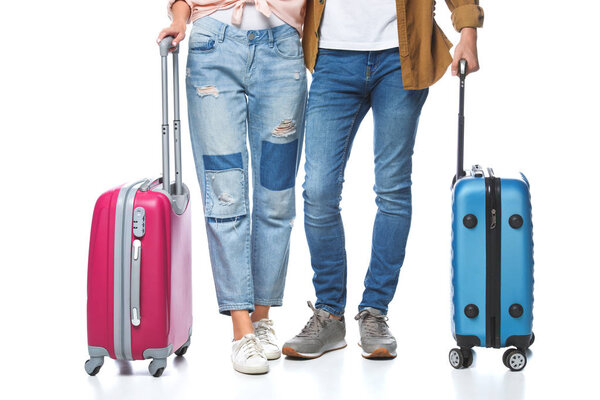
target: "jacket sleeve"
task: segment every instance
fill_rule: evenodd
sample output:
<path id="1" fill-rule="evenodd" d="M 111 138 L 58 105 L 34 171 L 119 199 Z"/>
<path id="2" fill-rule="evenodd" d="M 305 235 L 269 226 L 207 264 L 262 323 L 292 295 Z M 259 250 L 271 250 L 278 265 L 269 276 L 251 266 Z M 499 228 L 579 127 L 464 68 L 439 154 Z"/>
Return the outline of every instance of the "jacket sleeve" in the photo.
<path id="1" fill-rule="evenodd" d="M 168 15 L 171 20 L 173 19 L 173 14 L 172 7 L 175 2 L 180 1 L 178 0 L 168 0 L 167 7 L 168 11 Z M 190 0 L 181 0 L 186 2 L 190 8 L 192 11 L 194 6 L 192 1 Z M 187 23 L 190 23 L 190 19 L 189 17 Z M 190 15 L 191 17 L 191 12 Z"/>
<path id="2" fill-rule="evenodd" d="M 483 26 L 484 16 L 483 10 L 479 5 L 479 0 L 445 0 L 452 14 L 451 19 L 455 29 L 460 32 L 461 29 L 467 27 L 479 28 Z"/>

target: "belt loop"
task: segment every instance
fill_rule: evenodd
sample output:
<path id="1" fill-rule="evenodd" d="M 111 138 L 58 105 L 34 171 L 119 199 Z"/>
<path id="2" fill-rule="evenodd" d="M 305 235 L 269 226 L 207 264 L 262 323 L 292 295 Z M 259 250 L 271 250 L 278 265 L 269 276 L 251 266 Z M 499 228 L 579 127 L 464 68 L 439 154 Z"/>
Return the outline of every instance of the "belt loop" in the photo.
<path id="1" fill-rule="evenodd" d="M 273 48 L 274 46 L 274 37 L 272 29 L 268 29 L 269 45 L 270 48 Z"/>
<path id="2" fill-rule="evenodd" d="M 226 32 L 228 25 L 223 23 L 220 30 L 218 38 L 219 43 L 221 43 L 224 41 Z"/>

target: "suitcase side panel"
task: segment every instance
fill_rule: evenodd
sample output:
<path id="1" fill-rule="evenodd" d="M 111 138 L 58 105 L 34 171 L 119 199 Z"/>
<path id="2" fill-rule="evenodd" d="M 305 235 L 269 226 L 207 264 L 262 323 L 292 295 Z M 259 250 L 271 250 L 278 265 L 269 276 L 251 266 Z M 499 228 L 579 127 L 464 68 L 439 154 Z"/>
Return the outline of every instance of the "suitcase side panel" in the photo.
<path id="1" fill-rule="evenodd" d="M 502 236 L 501 241 L 502 245 L 501 302 L 501 339 L 503 347 L 514 343 L 506 343 L 508 337 L 529 335 L 532 333 L 533 283 L 533 247 L 531 209 L 529 188 L 525 181 L 518 179 L 502 179 Z M 510 316 L 509 309 L 512 304 L 520 304 L 523 309 L 523 314 L 517 318 Z M 518 228 L 511 227 L 509 220 L 512 215 L 520 215 L 524 223 Z"/>
<path id="2" fill-rule="evenodd" d="M 485 183 L 484 179 L 468 177 L 460 180 L 455 185 L 453 193 L 452 251 L 452 296 L 453 334 L 461 346 L 459 336 L 476 336 L 479 340 L 479 344 L 485 345 L 486 339 L 486 242 Z M 465 315 L 464 308 L 470 304 L 476 305 L 480 311 L 475 318 L 469 318 Z M 470 229 L 464 226 L 463 219 L 468 214 L 473 214 L 477 219 L 477 225 Z"/>
<path id="3" fill-rule="evenodd" d="M 145 235 L 139 239 L 141 243 L 140 294 L 140 324 L 134 327 L 129 320 L 131 328 L 131 347 L 133 359 L 139 360 L 144 359 L 143 353 L 147 348 L 160 349 L 168 347 L 170 298 L 171 240 L 171 206 L 167 197 L 160 193 L 152 191 L 142 192 L 138 190 L 134 204 L 134 209 L 142 206 L 145 210 Z M 131 242 L 136 239 L 132 234 Z"/>
<path id="4" fill-rule="evenodd" d="M 91 231 L 88 263 L 87 304 L 87 319 L 88 345 L 94 347 L 100 347 L 107 350 L 110 357 L 115 358 L 113 328 L 114 330 L 114 238 L 116 205 L 120 187 L 108 191 L 99 197 L 94 208 Z"/>
<path id="5" fill-rule="evenodd" d="M 182 215 L 177 215 L 172 211 L 171 218 L 172 230 L 171 253 L 171 290 L 169 343 L 173 345 L 174 351 L 180 348 L 188 339 L 191 333 L 192 323 L 192 273 L 191 268 L 192 264 L 191 253 L 191 208 L 189 202 L 186 209 Z"/>

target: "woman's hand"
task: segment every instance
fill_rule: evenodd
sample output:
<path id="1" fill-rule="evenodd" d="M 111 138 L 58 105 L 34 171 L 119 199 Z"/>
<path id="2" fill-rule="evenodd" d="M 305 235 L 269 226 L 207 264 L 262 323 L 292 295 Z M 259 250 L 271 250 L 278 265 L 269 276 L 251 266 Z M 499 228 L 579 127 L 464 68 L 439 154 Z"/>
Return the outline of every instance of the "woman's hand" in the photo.
<path id="1" fill-rule="evenodd" d="M 157 39 L 157 43 L 160 43 L 162 39 L 168 36 L 171 36 L 175 38 L 172 43 L 173 47 L 170 51 L 172 51 L 178 44 L 184 40 L 186 32 L 186 23 L 176 22 L 175 21 L 168 27 L 163 29 L 159 34 Z"/>
<path id="2" fill-rule="evenodd" d="M 176 46 L 184 40 L 186 31 L 186 24 L 190 16 L 191 12 L 190 6 L 189 6 L 187 1 L 176 0 L 178 1 L 173 2 L 171 9 L 173 18 L 173 21 L 171 25 L 160 32 L 156 42 L 160 44 L 161 40 L 168 36 L 171 36 L 175 38 L 172 43 L 173 48 L 169 51 L 173 51 Z"/>
<path id="3" fill-rule="evenodd" d="M 477 33 L 475 28 L 463 28 L 461 31 L 461 38 L 459 43 L 455 49 L 453 62 L 451 68 L 453 76 L 457 76 L 458 72 L 459 61 L 464 58 L 467 62 L 467 74 L 478 71 L 479 69 L 479 64 L 477 50 Z"/>

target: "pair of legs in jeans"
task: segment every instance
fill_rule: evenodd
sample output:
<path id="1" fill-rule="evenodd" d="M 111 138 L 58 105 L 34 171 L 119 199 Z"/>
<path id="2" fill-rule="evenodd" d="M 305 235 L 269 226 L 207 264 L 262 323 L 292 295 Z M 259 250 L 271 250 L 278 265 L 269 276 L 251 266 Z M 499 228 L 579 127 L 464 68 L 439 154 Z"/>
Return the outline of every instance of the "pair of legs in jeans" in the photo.
<path id="1" fill-rule="evenodd" d="M 302 146 L 306 92 L 306 76 L 298 34 L 287 25 L 267 30 L 243 31 L 207 18 L 195 22 L 190 38 L 187 85 L 191 134 L 197 171 L 202 190 L 209 247 L 220 313 L 252 312 L 256 306 L 281 306 L 289 250 L 289 239 L 294 217 L 294 183 Z M 411 212 L 411 159 L 419 116 L 428 90 L 403 90 L 398 48 L 373 52 L 321 50 L 316 64 L 307 111 L 306 135 L 305 228 L 311 255 L 317 299 L 314 320 L 303 337 L 309 337 L 316 324 L 336 325 L 323 318 L 326 314 L 340 318 L 345 311 L 347 266 L 343 227 L 339 208 L 345 168 L 358 127 L 369 109 L 373 109 L 377 214 L 373 231 L 372 255 L 365 282 L 365 290 L 359 311 L 369 311 L 369 316 L 382 321 L 396 288 L 410 224 Z M 321 350 L 313 344 L 308 351 L 298 347 L 289 355 L 316 354 Z M 249 207 L 248 164 L 252 164 L 252 214 Z M 363 317 L 365 330 L 375 329 Z M 342 336 L 332 341 L 336 346 L 344 342 Z M 335 334 L 340 336 L 342 329 L 339 325 Z M 247 137 L 251 152 L 248 156 Z"/>
<path id="2" fill-rule="evenodd" d="M 379 51 L 349 51 L 320 49 L 313 75 L 306 115 L 306 176 L 304 184 L 304 224 L 314 272 L 313 281 L 317 297 L 316 308 L 312 307 L 314 314 L 300 334 L 283 345 L 283 353 L 289 356 L 311 358 L 345 346 L 345 324 L 343 318 L 346 302 L 347 260 L 340 206 L 345 169 L 358 128 L 368 111 L 372 109 L 374 124 L 375 187 L 377 210 L 372 233 L 372 254 L 364 282 L 365 287 L 358 315 L 363 355 L 368 358 L 396 357 L 396 343 L 386 324 L 388 306 L 394 295 L 405 254 L 405 249 L 411 221 L 411 160 L 420 113 L 429 90 L 404 90 L 398 48 Z"/>
<path id="3" fill-rule="evenodd" d="M 295 215 L 295 182 L 303 140 L 305 107 L 307 92 L 306 75 L 299 33 L 287 24 L 264 30 L 245 31 L 208 17 L 195 21 L 189 40 L 189 53 L 187 69 L 187 90 L 191 138 L 198 178 L 201 187 L 209 249 L 219 309 L 222 314 L 233 315 L 235 341 L 231 356 L 235 367 L 239 372 L 262 373 L 268 370 L 266 358 L 277 358 L 280 352 L 273 342 L 271 322 L 268 318 L 269 306 L 281 306 L 289 253 L 289 241 Z M 258 338 L 266 354 L 259 354 Z M 252 182 L 252 202 L 249 198 L 250 188 Z M 249 164 L 253 174 L 249 180 Z"/>

